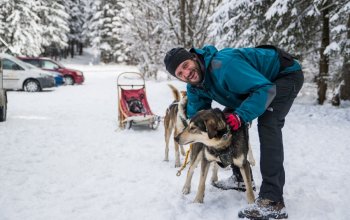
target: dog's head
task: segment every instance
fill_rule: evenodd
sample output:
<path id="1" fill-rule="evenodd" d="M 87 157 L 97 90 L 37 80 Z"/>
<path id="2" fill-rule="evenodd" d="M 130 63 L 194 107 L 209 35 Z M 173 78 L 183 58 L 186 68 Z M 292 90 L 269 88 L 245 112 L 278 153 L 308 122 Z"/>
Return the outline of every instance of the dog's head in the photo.
<path id="1" fill-rule="evenodd" d="M 228 129 L 223 112 L 219 109 L 211 109 L 209 110 L 203 110 L 198 112 L 190 121 L 188 125 L 175 139 L 179 144 L 183 145 L 200 142 L 208 146 L 221 146 L 227 142 L 227 137 L 223 138 L 224 134 L 228 134 Z"/>

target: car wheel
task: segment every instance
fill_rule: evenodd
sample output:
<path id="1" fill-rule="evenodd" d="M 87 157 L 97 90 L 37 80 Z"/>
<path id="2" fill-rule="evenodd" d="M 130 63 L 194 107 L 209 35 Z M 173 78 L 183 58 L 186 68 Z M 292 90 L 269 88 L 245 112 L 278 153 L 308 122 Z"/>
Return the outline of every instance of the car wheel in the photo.
<path id="1" fill-rule="evenodd" d="M 74 85 L 75 84 L 74 79 L 70 76 L 66 76 L 64 77 L 65 79 L 65 84 L 68 85 Z"/>
<path id="2" fill-rule="evenodd" d="M 1 98 L 4 98 L 4 103 L 3 101 L 4 105 L 1 107 L 0 108 L 0 122 L 6 121 L 7 109 L 7 94 L 5 90 L 4 92 L 4 96 Z"/>
<path id="3" fill-rule="evenodd" d="M 2 122 L 6 121 L 6 110 L 7 112 L 6 103 L 5 106 L 1 107 L 0 108 L 0 122 Z"/>
<path id="4" fill-rule="evenodd" d="M 38 81 L 30 79 L 31 80 L 27 80 L 24 85 L 24 90 L 27 92 L 37 92 L 41 91 L 40 85 Z"/>

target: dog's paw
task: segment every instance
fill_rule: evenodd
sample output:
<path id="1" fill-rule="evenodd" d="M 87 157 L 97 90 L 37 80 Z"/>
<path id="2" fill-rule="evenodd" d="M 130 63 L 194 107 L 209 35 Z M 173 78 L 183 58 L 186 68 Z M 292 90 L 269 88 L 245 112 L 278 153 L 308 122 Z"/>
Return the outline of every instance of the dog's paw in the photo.
<path id="1" fill-rule="evenodd" d="M 250 165 L 255 166 L 256 163 L 255 160 L 251 160 L 253 161 L 249 161 Z"/>
<path id="2" fill-rule="evenodd" d="M 204 201 L 204 197 L 198 198 L 196 197 L 194 201 L 192 202 L 197 203 L 203 203 Z"/>
<path id="3" fill-rule="evenodd" d="M 175 168 L 181 167 L 181 164 L 179 163 L 175 163 Z"/>
<path id="4" fill-rule="evenodd" d="M 211 185 L 216 185 L 214 184 L 218 181 L 218 177 L 216 176 L 217 177 L 212 177 L 210 181 Z"/>
<path id="5" fill-rule="evenodd" d="M 185 195 L 189 194 L 191 190 L 190 187 L 188 187 L 184 186 L 182 190 L 182 193 Z"/>

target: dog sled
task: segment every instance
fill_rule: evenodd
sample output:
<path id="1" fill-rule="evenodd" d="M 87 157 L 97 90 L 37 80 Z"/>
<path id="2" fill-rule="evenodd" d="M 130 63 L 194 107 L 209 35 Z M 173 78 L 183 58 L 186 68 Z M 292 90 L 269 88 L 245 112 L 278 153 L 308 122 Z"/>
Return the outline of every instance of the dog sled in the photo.
<path id="1" fill-rule="evenodd" d="M 124 72 L 119 75 L 117 79 L 118 95 L 118 115 L 119 127 L 123 129 L 129 129 L 134 125 L 138 126 L 139 125 L 147 126 L 152 129 L 157 129 L 160 123 L 160 116 L 153 114 L 148 103 L 147 99 L 145 86 L 145 82 L 144 78 L 141 73 L 133 72 Z"/>

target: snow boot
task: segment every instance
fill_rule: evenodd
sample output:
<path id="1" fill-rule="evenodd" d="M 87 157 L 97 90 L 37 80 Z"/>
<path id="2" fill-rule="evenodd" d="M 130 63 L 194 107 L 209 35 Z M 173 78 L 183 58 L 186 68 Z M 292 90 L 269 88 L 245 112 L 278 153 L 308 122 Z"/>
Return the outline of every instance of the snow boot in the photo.
<path id="1" fill-rule="evenodd" d="M 279 219 L 287 219 L 288 217 L 285 206 L 283 201 L 277 202 L 272 201 L 268 199 L 257 198 L 254 204 L 252 204 L 245 208 L 240 211 L 239 210 L 238 217 L 241 218 L 246 218 L 254 220 L 258 220 Z"/>
<path id="2" fill-rule="evenodd" d="M 232 176 L 226 179 L 214 182 L 212 185 L 215 187 L 225 190 L 235 190 L 244 192 L 246 191 L 246 187 L 244 182 L 242 178 L 237 177 L 236 175 L 232 175 Z M 252 181 L 252 185 L 254 192 L 256 189 L 255 184 L 253 180 Z"/>

